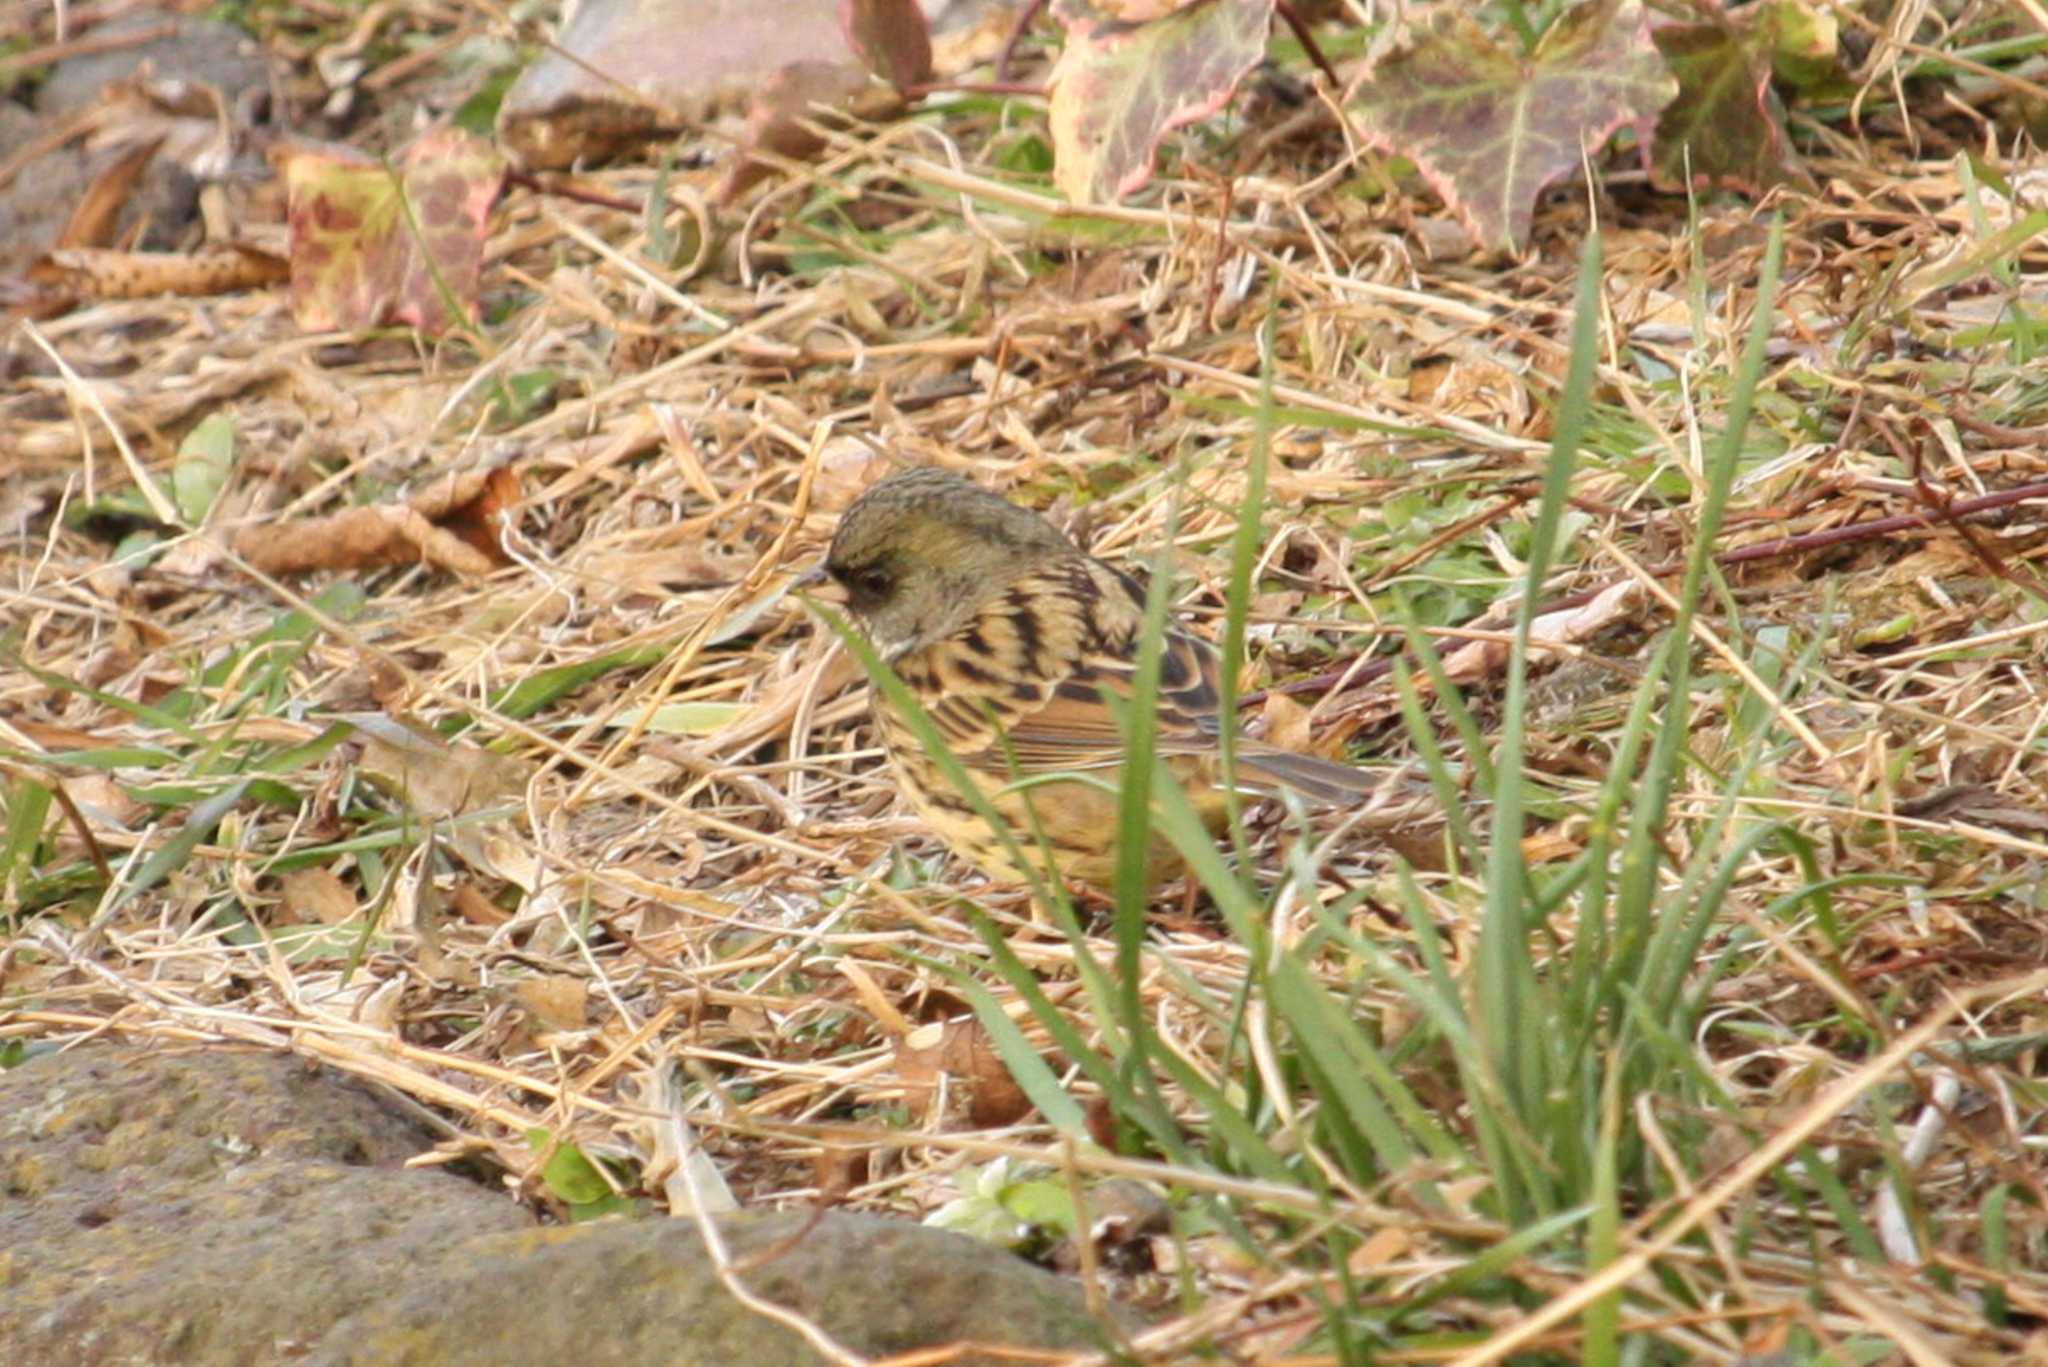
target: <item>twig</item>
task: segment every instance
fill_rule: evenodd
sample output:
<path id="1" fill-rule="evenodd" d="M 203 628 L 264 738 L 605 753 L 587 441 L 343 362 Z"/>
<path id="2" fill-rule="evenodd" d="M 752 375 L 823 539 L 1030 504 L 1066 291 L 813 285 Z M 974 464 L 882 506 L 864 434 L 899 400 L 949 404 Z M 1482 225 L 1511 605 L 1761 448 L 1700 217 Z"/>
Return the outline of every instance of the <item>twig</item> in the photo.
<path id="1" fill-rule="evenodd" d="M 995 75 L 998 82 L 1006 82 L 1015 53 L 1024 36 L 1041 11 L 1045 8 L 1046 0 L 1030 0 L 1017 19 L 1006 42 L 995 63 Z"/>
<path id="2" fill-rule="evenodd" d="M 1330 82 L 1333 91 L 1342 91 L 1343 81 L 1315 39 L 1309 27 L 1289 0 L 1276 0 L 1275 7 L 1278 14 L 1290 28 L 1310 59 L 1322 72 Z"/>

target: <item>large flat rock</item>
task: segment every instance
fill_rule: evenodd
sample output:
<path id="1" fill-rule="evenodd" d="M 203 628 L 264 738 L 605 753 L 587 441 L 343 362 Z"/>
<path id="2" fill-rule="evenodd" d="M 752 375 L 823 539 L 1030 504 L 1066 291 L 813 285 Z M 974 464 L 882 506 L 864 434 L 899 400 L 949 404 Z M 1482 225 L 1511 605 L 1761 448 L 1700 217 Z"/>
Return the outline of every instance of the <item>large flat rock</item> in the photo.
<path id="1" fill-rule="evenodd" d="M 662 1219 L 545 1227 L 502 1191 L 440 1170 L 401 1166 L 432 1141 L 424 1127 L 366 1087 L 286 1057 L 239 1050 L 178 1052 L 103 1047 L 38 1058 L 0 1076 L 0 1362 L 96 1364 L 642 1364 L 771 1367 L 826 1361 L 800 1334 L 741 1305 L 720 1280 L 695 1223 Z M 967 1237 L 869 1215 L 788 1213 L 738 1216 L 720 1223 L 747 1289 L 800 1313 L 854 1353 L 876 1356 L 953 1343 L 1087 1349 L 1104 1343 L 1072 1283 Z M 999 1361 L 987 1352 L 948 1361 Z"/>

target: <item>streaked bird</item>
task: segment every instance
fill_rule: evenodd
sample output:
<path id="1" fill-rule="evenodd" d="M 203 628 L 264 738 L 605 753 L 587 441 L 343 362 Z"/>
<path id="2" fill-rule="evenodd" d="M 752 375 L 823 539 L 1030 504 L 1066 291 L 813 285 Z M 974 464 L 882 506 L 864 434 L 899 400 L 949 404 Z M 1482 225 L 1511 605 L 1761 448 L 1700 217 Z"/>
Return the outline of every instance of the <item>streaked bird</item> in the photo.
<path id="1" fill-rule="evenodd" d="M 1083 552 L 1044 518 L 952 473 L 924 467 L 885 477 L 845 511 L 821 568 L 877 652 L 890 663 L 1035 864 L 1042 864 L 1041 832 L 1058 875 L 1103 887 L 1114 878 L 1119 821 L 1116 791 L 1125 752 L 1116 717 L 1105 696 L 1130 698 L 1144 614 L 1145 588 L 1126 572 Z M 1162 647 L 1155 750 L 1189 793 L 1209 830 L 1222 830 L 1228 809 L 1221 787 L 1219 655 L 1208 643 L 1169 619 Z M 999 880 L 1023 881 L 1024 874 L 989 824 L 947 779 L 907 724 L 877 689 L 873 701 L 878 728 L 905 798 L 951 849 Z M 1357 804 L 1382 798 L 1384 781 L 1353 768 L 1242 736 L 1237 742 L 1235 774 L 1239 790 L 1261 795 L 1284 787 L 1321 804 Z M 1154 884 L 1176 874 L 1181 860 L 1156 832 L 1146 862 Z M 1075 778 L 1031 781 L 1053 774 L 1092 775 L 1104 783 Z"/>

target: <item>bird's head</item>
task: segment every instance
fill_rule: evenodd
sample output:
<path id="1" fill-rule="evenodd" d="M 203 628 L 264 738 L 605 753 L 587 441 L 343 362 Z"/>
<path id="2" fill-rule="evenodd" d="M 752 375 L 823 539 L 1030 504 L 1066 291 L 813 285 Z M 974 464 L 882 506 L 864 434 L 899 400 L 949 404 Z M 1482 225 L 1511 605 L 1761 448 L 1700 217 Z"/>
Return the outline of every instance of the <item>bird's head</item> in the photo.
<path id="1" fill-rule="evenodd" d="M 1037 564 L 1077 553 L 1072 543 L 1042 517 L 954 474 L 934 468 L 920 468 L 887 477 L 869 488 L 843 515 L 821 569 L 845 594 L 847 605 L 883 657 L 891 660 L 951 633 L 970 619 L 976 610 Z"/>

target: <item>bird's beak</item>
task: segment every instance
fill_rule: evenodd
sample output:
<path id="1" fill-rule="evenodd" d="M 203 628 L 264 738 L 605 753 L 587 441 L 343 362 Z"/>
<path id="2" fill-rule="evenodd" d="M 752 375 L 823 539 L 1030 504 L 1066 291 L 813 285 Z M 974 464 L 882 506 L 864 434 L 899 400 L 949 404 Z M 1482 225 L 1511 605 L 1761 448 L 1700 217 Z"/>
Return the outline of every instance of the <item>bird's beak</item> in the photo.
<path id="1" fill-rule="evenodd" d="M 820 601 L 843 607 L 847 603 L 843 588 L 828 577 L 824 566 L 821 562 L 799 575 L 790 582 L 791 591 L 807 593 Z"/>

